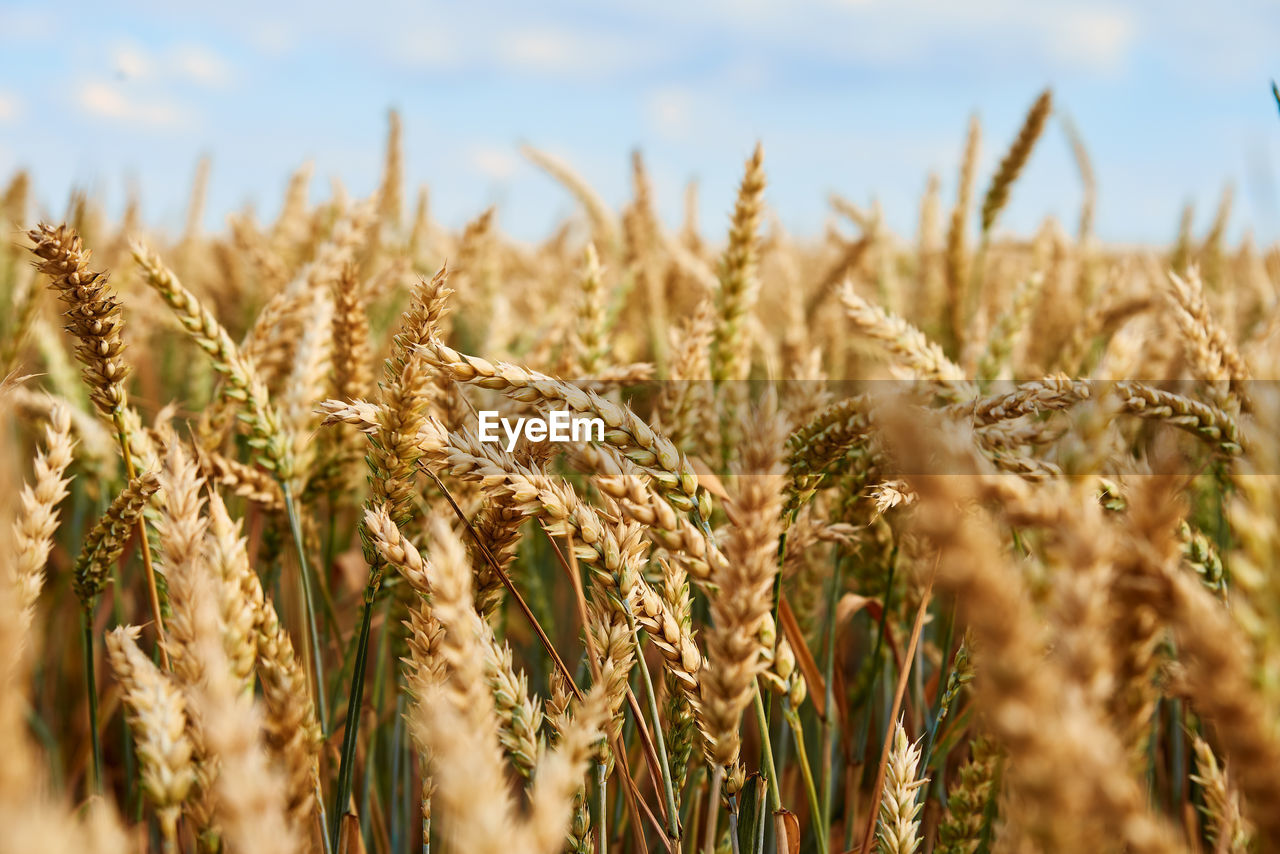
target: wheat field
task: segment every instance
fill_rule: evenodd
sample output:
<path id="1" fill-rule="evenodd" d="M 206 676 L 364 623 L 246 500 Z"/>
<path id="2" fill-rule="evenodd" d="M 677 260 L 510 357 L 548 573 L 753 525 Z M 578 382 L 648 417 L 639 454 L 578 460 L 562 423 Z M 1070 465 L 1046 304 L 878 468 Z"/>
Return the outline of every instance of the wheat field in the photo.
<path id="1" fill-rule="evenodd" d="M 35 208 L 32 175 L 13 174 L 0 201 L 7 238 L 0 246 L 0 525 L 11 534 L 0 547 L 0 850 L 28 852 L 756 852 L 1280 851 L 1280 394 L 1280 250 L 1226 240 L 1233 199 L 1225 192 L 1207 233 L 1194 233 L 1190 209 L 1169 246 L 1111 247 L 1093 235 L 1095 184 L 1086 146 L 1043 92 L 1018 128 L 968 128 L 953 198 L 930 176 L 914 234 L 894 234 L 878 209 L 832 196 L 826 234 L 793 238 L 770 212 L 765 150 L 747 151 L 737 198 L 703 199 L 689 186 L 684 224 L 662 223 L 642 155 L 632 155 L 632 198 L 615 211 L 563 161 L 529 147 L 524 154 L 559 182 L 577 210 L 543 243 L 507 238 L 492 207 L 455 232 L 433 220 L 426 188 L 408 197 L 399 116 L 391 114 L 382 178 L 374 195 L 310 201 L 310 167 L 294 172 L 274 222 L 236 213 L 216 234 L 201 229 L 208 168 L 198 169 L 185 224 L 144 228 L 136 201 L 117 222 L 81 193 L 61 216 Z M 1012 235 L 1000 218 L 1041 138 L 1066 132 L 1085 193 L 1078 219 Z M 489 442 L 482 414 L 534 423 L 556 411 L 600 425 L 589 440 L 553 441 L 530 430 Z M 725 233 L 700 233 L 700 207 L 724 211 Z M 994 174 L 977 174 L 983 145 L 1004 151 Z"/>

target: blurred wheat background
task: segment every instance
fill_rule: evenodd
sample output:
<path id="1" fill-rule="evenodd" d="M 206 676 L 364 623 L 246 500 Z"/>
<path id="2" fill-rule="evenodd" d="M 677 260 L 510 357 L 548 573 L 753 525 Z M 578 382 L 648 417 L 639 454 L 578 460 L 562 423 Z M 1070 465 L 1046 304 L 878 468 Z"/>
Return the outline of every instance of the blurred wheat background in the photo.
<path id="1" fill-rule="evenodd" d="M 492 186 L 445 177 L 441 202 L 410 127 L 430 118 L 407 105 L 380 118 L 381 151 L 331 149 L 299 128 L 253 136 L 261 163 L 227 162 L 194 107 L 168 115 L 133 99 L 146 86 L 245 85 L 215 54 L 115 48 L 116 79 L 72 96 L 107 129 L 92 168 L 138 167 L 134 190 L 79 181 L 39 83 L 0 91 L 0 164 L 15 160 L 0 194 L 0 453 L 0 737 L 0 851 L 333 852 L 1258 851 L 1280 850 L 1280 388 L 1280 260 L 1266 166 L 1280 101 L 1261 74 L 1236 87 L 1252 42 L 1242 39 L 1236 64 L 1198 53 L 1218 74 L 1185 95 L 1193 117 L 1210 101 L 1262 136 L 1188 152 L 1179 138 L 1158 154 L 1117 156 L 1126 125 L 1101 128 L 1096 149 L 1066 96 L 1111 77 L 1132 94 L 1150 72 L 1128 28 L 1150 12 L 1138 3 L 1062 17 L 1053 44 L 1092 46 L 1086 74 L 1052 51 L 1031 64 L 1064 88 L 1017 88 L 1018 114 L 981 118 L 982 85 L 955 112 L 946 162 L 924 164 L 904 196 L 895 174 L 918 155 L 881 151 L 890 194 L 875 197 L 879 163 L 839 157 L 869 177 L 806 176 L 806 110 L 748 132 L 733 123 L 687 148 L 659 141 L 660 171 L 632 138 L 607 150 L 620 178 L 588 179 L 625 122 L 573 125 L 585 162 L 530 144 L 460 147 L 503 173 Z M 563 409 L 605 422 L 602 441 L 501 446 L 478 440 L 479 410 L 524 418 Z M 561 61 L 573 50 L 507 46 L 506 59 L 450 53 L 441 29 L 441 62 Z M 810 10 L 812 21 L 875 23 L 891 35 L 893 15 L 868 8 Z M 706 145 L 710 180 L 669 183 L 672 165 Z M 13 9 L 5 38 L 41 43 L 41 14 Z M 204 139 L 179 168 L 145 153 L 189 137 Z M 1263 9 L 1223 13 L 1207 33 L 1267 21 Z M 266 18 L 241 28 L 263 44 L 295 44 Z M 742 51 L 740 29 L 774 14 L 752 6 L 725 43 Z M 1039 18 L 1011 16 L 1005 25 L 1033 37 Z M 1208 180 L 1201 216 L 1183 197 Z M 68 24 L 67 52 L 95 15 Z M 261 177 L 284 149 L 294 165 Z M 339 156 L 326 188 L 316 163 Z M 978 49 L 961 27 L 958 56 Z M 927 44 L 937 21 L 910 31 Z"/>

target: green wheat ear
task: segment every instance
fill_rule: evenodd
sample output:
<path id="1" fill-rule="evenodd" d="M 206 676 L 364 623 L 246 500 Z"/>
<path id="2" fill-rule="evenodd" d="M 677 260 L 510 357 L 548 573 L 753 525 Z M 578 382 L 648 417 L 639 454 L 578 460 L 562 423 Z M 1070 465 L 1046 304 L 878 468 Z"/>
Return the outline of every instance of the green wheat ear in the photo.
<path id="1" fill-rule="evenodd" d="M 1278 109 L 1280 109 L 1280 88 L 1278 88 L 1276 82 L 1273 80 L 1271 84 L 1271 88 L 1273 96 L 1276 101 Z"/>

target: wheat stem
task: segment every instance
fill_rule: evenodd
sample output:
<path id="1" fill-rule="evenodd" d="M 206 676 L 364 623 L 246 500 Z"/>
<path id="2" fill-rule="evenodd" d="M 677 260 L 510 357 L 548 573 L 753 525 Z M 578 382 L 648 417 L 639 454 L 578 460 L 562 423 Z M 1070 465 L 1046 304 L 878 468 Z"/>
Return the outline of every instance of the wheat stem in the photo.
<path id="1" fill-rule="evenodd" d="M 791 705 L 789 699 L 784 697 L 784 716 L 793 730 L 797 753 L 809 803 L 814 830 L 820 854 L 826 854 L 828 847 L 828 840 L 824 835 L 823 810 L 819 800 L 810 763 L 808 759 L 801 720 L 797 712 Z"/>
<path id="2" fill-rule="evenodd" d="M 653 723 L 653 737 L 656 747 L 668 817 L 668 834 L 673 843 L 680 839 L 679 814 L 675 799 L 672 774 L 659 715 L 659 708 L 650 673 L 643 659 L 639 639 L 638 626 L 630 603 L 625 603 L 625 610 L 636 651 L 637 663 Z"/>
<path id="3" fill-rule="evenodd" d="M 364 608 L 360 630 L 356 643 L 356 657 L 353 664 L 352 679 L 339 768 L 339 773 L 333 815 L 331 819 L 331 844 L 335 851 L 340 851 L 342 820 L 347 811 L 350 798 L 355 758 L 359 716 L 361 708 L 373 606 L 381 575 L 376 569 L 364 594 Z"/>
<path id="4" fill-rule="evenodd" d="M 775 766 L 771 740 L 768 729 L 768 716 L 764 707 L 758 680 L 756 678 L 753 694 L 755 710 L 759 726 L 764 766 L 762 770 L 766 775 L 769 785 L 769 790 L 771 805 L 775 811 L 782 809 L 779 783 Z"/>
<path id="5" fill-rule="evenodd" d="M 843 561 L 837 555 L 827 600 L 826 655 L 824 666 L 824 708 L 822 748 L 821 832 L 829 839 L 831 820 L 831 807 L 833 784 L 833 747 L 835 724 L 837 717 L 834 702 L 834 674 L 836 622 L 836 610 L 841 588 Z"/>
<path id="6" fill-rule="evenodd" d="M 712 770 L 712 777 L 706 813 L 706 825 L 703 846 L 703 854 L 714 854 L 716 847 L 716 829 L 718 822 L 719 802 L 724 779 L 725 768 L 717 763 Z"/>
<path id="7" fill-rule="evenodd" d="M 756 814 L 753 821 L 754 854 L 763 854 L 765 835 L 767 824 L 763 819 L 767 786 L 766 781 L 760 779 L 757 785 Z"/>
<path id="8" fill-rule="evenodd" d="M 137 521 L 140 548 L 147 585 L 152 618 L 155 625 L 162 666 L 167 671 L 170 666 L 165 637 L 164 625 L 146 525 L 145 516 L 140 514 Z M 128 431 L 124 421 L 122 409 L 116 409 L 113 413 L 113 422 L 115 427 L 127 478 L 131 482 L 137 476 L 130 448 Z"/>
<path id="9" fill-rule="evenodd" d="M 741 854 L 740 850 L 739 831 L 740 812 L 737 794 L 729 795 L 729 837 L 732 854 Z"/>
<path id="10" fill-rule="evenodd" d="M 98 716 L 98 702 L 96 688 L 96 677 L 94 664 L 92 614 L 89 610 L 82 610 L 82 630 L 85 674 L 92 750 L 93 778 L 93 792 L 98 795 L 103 794 L 102 769 L 103 763 Z"/>
<path id="11" fill-rule="evenodd" d="M 327 734 L 329 723 L 327 692 L 327 685 L 324 675 L 321 638 L 318 631 L 314 588 L 315 578 L 307 560 L 303 537 L 289 481 L 281 480 L 280 484 L 300 566 L 309 644 L 313 661 L 317 710 L 323 734 Z"/>

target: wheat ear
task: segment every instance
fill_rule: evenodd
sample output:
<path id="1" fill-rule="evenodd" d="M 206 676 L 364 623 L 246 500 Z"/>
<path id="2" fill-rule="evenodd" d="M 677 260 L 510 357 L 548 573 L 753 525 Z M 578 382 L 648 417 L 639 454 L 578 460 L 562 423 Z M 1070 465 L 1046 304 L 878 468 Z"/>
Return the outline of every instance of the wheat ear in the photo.
<path id="1" fill-rule="evenodd" d="M 946 312 L 942 327 L 949 333 L 947 337 L 954 353 L 960 353 L 965 343 L 966 308 L 968 303 L 967 284 L 968 255 L 967 232 L 971 206 L 976 183 L 977 165 L 981 139 L 981 126 L 976 115 L 970 118 L 960 172 L 956 202 L 950 216 L 945 249 Z"/>
<path id="2" fill-rule="evenodd" d="M 140 243 L 135 242 L 131 247 L 134 259 L 142 269 L 145 279 L 170 307 L 189 334 L 213 359 L 214 367 L 227 381 L 222 394 L 245 405 L 252 436 L 251 443 L 257 450 L 260 464 L 272 472 L 283 482 L 289 482 L 295 474 L 292 454 L 293 440 L 285 431 L 279 412 L 271 403 L 265 384 L 257 373 L 252 362 L 243 357 L 239 349 L 219 322 L 156 256 Z"/>
<path id="3" fill-rule="evenodd" d="M 626 456 L 653 477 L 664 497 L 678 509 L 699 511 L 705 520 L 710 511 L 710 495 L 699 487 L 696 475 L 685 457 L 669 439 L 657 433 L 628 407 L 607 400 L 595 393 L 529 369 L 503 362 L 493 363 L 481 358 L 462 354 L 434 339 L 425 343 L 423 350 L 431 364 L 451 379 L 501 391 L 516 400 L 562 404 L 577 414 L 600 418 L 605 424 L 604 442 L 619 448 Z"/>
<path id="4" fill-rule="evenodd" d="M 300 849 L 299 839 L 288 819 L 286 782 L 270 762 L 264 748 L 261 710 L 250 695 L 244 693 L 225 653 L 215 591 L 208 577 L 197 575 L 195 587 L 196 602 L 194 655 L 205 678 L 190 691 L 202 722 L 203 734 L 207 749 L 218 761 L 215 810 L 220 829 L 231 850 L 266 852 L 270 854 L 296 854 Z"/>
<path id="5" fill-rule="evenodd" d="M 919 778 L 920 745 L 909 741 L 901 719 L 895 725 L 892 735 L 893 742 L 886 769 L 883 795 L 881 799 L 876 832 L 878 847 L 881 854 L 913 854 L 921 843 L 919 815 L 923 805 L 919 802 L 919 790 L 928 783 L 928 778 Z"/>
<path id="6" fill-rule="evenodd" d="M 999 755 L 996 745 L 983 735 L 971 741 L 971 756 L 959 769 L 955 785 L 947 793 L 948 814 L 939 826 L 937 850 L 940 854 L 974 854 L 981 843 L 985 812 L 993 795 Z"/>
<path id="7" fill-rule="evenodd" d="M 64 224 L 56 228 L 42 223 L 27 234 L 34 244 L 32 251 L 40 259 L 36 267 L 50 278 L 51 284 L 67 307 L 68 331 L 78 340 L 76 354 L 83 367 L 83 378 L 95 406 L 103 418 L 110 421 L 126 403 L 125 381 L 131 371 L 122 358 L 124 345 L 121 335 L 123 324 L 119 300 L 108 286 L 106 274 L 91 271 L 88 265 L 90 254 L 75 231 Z"/>
<path id="8" fill-rule="evenodd" d="M 1201 809 L 1205 820 L 1207 838 L 1217 851 L 1225 851 L 1231 854 L 1244 854 L 1253 848 L 1252 829 L 1242 816 L 1237 792 L 1233 788 L 1224 768 L 1219 765 L 1212 750 L 1202 737 L 1194 735 L 1192 740 L 1197 772 L 1190 778 L 1201 787 L 1204 795 L 1204 802 Z"/>
<path id="9" fill-rule="evenodd" d="M 756 678 L 765 668 L 759 630 L 772 611 L 772 589 L 778 566 L 776 560 L 783 502 L 784 470 L 779 456 L 786 423 L 774 413 L 757 413 L 757 433 L 748 439 L 737 469 L 739 492 L 732 504 L 725 506 L 733 529 L 724 545 L 725 563 L 713 569 L 712 579 L 720 593 L 710 600 L 712 625 L 705 633 L 708 666 L 699 674 L 698 717 L 708 761 L 718 769 L 734 764 L 739 753 L 741 719 L 756 690 Z"/>
<path id="10" fill-rule="evenodd" d="M 45 428 L 44 446 L 36 455 L 34 463 L 34 481 L 24 485 L 19 495 L 20 513 L 13 526 L 16 557 L 12 570 L 12 580 L 18 592 L 18 636 L 25 638 L 34 618 L 36 602 L 44 585 L 45 567 L 59 522 L 58 505 L 66 497 L 69 478 L 64 476 L 72 460 L 74 444 L 70 434 L 71 416 L 68 407 L 49 399 L 49 421 Z"/>
<path id="11" fill-rule="evenodd" d="M 712 376 L 717 382 L 746 380 L 750 367 L 746 330 L 748 318 L 756 303 L 760 285 L 757 274 L 758 256 L 758 230 L 762 211 L 765 180 L 763 168 L 763 147 L 758 144 L 747 162 L 732 214 L 728 245 L 720 262 L 717 302 L 717 319 L 712 344 Z"/>
<path id="12" fill-rule="evenodd" d="M 453 837 L 464 850 L 499 853 L 512 844 L 513 806 L 508 793 L 492 695 L 485 686 L 483 645 L 476 631 L 480 624 L 470 592 L 470 566 L 461 543 L 446 524 L 434 519 L 431 530 L 432 564 L 436 571 L 431 577 L 432 612 L 445 630 L 438 649 L 446 673 L 443 683 L 423 686 L 426 695 L 419 698 L 412 712 L 428 745 L 438 786 L 436 795 L 446 812 Z"/>
<path id="13" fill-rule="evenodd" d="M 851 283 L 846 283 L 841 292 L 841 298 L 848 318 L 859 333 L 880 341 L 891 354 L 912 372 L 913 377 L 934 382 L 953 400 L 962 400 L 976 396 L 976 391 L 966 378 L 963 370 L 946 356 L 940 347 L 908 322 L 867 301 L 856 293 Z"/>
<path id="14" fill-rule="evenodd" d="M 1046 89 L 1031 106 L 1013 143 L 1000 164 L 991 182 L 982 205 L 981 229 L 985 241 L 996 219 L 1007 203 L 1010 190 L 1024 168 L 1052 110 L 1052 92 Z"/>
<path id="15" fill-rule="evenodd" d="M 404 209 L 404 165 L 402 131 L 402 124 L 399 112 L 393 109 L 388 111 L 388 130 L 382 178 L 377 195 L 379 220 L 394 233 L 401 228 Z"/>
<path id="16" fill-rule="evenodd" d="M 121 683 L 140 762 L 143 788 L 156 808 L 168 845 L 176 845 L 177 821 L 181 808 L 194 784 L 193 747 L 187 735 L 187 722 L 183 694 L 137 646 L 138 628 L 118 627 L 106 636 L 106 650 L 117 680 Z"/>
<path id="17" fill-rule="evenodd" d="M 90 609 L 107 582 L 111 567 L 122 553 L 131 529 L 137 524 L 147 503 L 160 487 L 156 473 L 148 472 L 130 481 L 87 535 L 74 568 L 73 586 L 83 608 Z"/>

